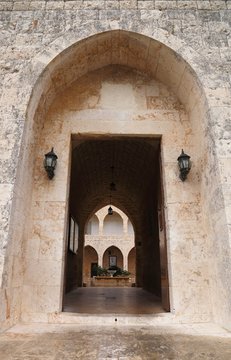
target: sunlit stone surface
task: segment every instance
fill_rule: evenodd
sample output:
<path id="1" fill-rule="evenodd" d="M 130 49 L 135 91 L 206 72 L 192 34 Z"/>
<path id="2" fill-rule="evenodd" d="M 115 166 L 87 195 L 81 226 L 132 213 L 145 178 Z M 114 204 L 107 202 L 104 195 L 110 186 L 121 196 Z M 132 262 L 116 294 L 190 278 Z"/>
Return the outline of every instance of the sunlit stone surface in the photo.
<path id="1" fill-rule="evenodd" d="M 230 360 L 231 356 L 231 339 L 224 330 L 217 328 L 210 324 L 194 327 L 185 326 L 177 327 L 157 327 L 153 328 L 147 327 L 122 327 L 115 323 L 109 326 L 95 326 L 93 321 L 91 326 L 85 327 L 76 325 L 72 325 L 18 326 L 5 333 L 0 336 L 0 358 L 6 360 L 23 360 L 28 359 L 39 360 L 61 360 L 65 359 L 72 360 L 76 359 L 87 360 L 158 360 L 162 359 L 167 360 L 199 360 L 197 359 L 206 360 L 211 359 Z"/>

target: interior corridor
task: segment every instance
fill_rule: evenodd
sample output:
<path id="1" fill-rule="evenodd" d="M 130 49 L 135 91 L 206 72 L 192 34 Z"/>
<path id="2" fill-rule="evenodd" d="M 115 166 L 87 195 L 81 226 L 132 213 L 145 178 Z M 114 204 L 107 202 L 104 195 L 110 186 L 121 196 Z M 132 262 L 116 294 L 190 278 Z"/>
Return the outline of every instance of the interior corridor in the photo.
<path id="1" fill-rule="evenodd" d="M 163 313 L 164 311 L 162 307 L 160 298 L 149 292 L 141 288 L 124 288 L 120 287 L 114 288 L 96 287 L 82 288 L 78 288 L 66 294 L 64 304 L 63 312 L 69 312 L 91 314 L 148 314 Z"/>
<path id="2" fill-rule="evenodd" d="M 166 243 L 164 223 L 162 187 L 161 182 L 160 145 L 161 141 L 160 137 L 114 137 L 81 138 L 77 137 L 72 138 L 72 149 L 69 203 L 69 211 L 67 251 L 65 271 L 63 306 L 64 311 L 80 313 L 93 313 L 150 314 L 170 311 L 168 288 L 168 277 Z M 129 270 L 132 282 L 137 287 L 108 289 L 96 288 L 89 289 L 89 279 L 93 278 L 92 268 L 96 265 L 109 271 L 110 266 L 117 266 L 123 271 Z M 105 215 L 111 219 L 109 228 L 104 229 L 104 220 L 100 220 L 91 243 L 89 239 L 89 221 L 99 211 L 105 208 Z M 113 232 L 115 226 L 111 222 L 113 218 L 118 226 L 117 212 L 126 214 L 126 221 L 121 222 L 121 236 L 125 236 L 126 242 L 124 259 L 115 249 L 122 249 L 122 238 Z M 130 269 L 127 262 L 131 248 L 135 248 L 135 256 Z M 129 243 L 128 218 L 133 228 L 132 244 Z M 99 252 L 90 252 L 86 263 L 87 248 L 88 244 Z M 95 278 L 101 275 L 97 273 Z M 112 214 L 108 213 L 111 208 Z"/>

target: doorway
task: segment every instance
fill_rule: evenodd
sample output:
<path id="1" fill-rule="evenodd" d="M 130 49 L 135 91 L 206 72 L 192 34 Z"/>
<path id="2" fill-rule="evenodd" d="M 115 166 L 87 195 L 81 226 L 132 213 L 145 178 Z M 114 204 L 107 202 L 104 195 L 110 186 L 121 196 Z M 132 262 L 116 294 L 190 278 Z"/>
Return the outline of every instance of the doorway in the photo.
<path id="1" fill-rule="evenodd" d="M 92 278 L 97 275 L 97 269 L 98 263 L 91 263 L 91 278 Z"/>
<path id="2" fill-rule="evenodd" d="M 74 252 L 67 248 L 66 265 L 66 272 L 64 302 L 64 312 L 70 292 L 76 292 L 76 299 L 78 303 L 78 293 L 85 291 L 82 287 L 84 283 L 84 261 L 85 235 L 89 228 L 88 221 L 98 210 L 107 205 L 118 208 L 126 214 L 134 229 L 134 244 L 135 262 L 131 260 L 131 253 L 129 261 L 136 280 L 131 287 L 126 289 L 126 291 L 133 291 L 134 296 L 142 297 L 143 291 L 143 301 L 148 303 L 150 299 L 149 295 L 153 295 L 157 304 L 162 307 L 163 311 L 169 311 L 168 278 L 166 243 L 164 226 L 163 197 L 160 166 L 160 149 L 161 141 L 160 137 L 151 137 L 106 136 L 102 137 L 72 137 L 72 156 L 69 209 L 69 215 L 78 226 L 78 249 Z M 109 267 L 110 252 L 102 263 Z M 146 313 L 143 305 L 134 311 L 141 313 Z M 122 287 L 117 289 L 119 297 L 124 291 Z M 124 261 L 119 261 L 118 254 L 116 259 L 123 269 Z M 139 289 L 139 295 L 135 295 L 133 288 Z M 98 224 L 99 231 L 102 231 L 102 225 Z M 107 311 L 102 306 L 102 313 Z M 112 182 L 115 189 L 111 188 Z"/>

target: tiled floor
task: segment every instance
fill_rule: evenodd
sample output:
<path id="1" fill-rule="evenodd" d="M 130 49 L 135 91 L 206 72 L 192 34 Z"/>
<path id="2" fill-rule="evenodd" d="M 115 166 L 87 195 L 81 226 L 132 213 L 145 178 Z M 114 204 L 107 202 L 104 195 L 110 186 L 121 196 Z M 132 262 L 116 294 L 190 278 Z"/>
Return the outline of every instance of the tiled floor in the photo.
<path id="1" fill-rule="evenodd" d="M 86 327 L 75 325 L 67 325 L 59 324 L 55 325 L 43 324 L 35 324 L 31 325 L 19 325 L 0 335 L 0 360 L 72 360 L 76 359 L 87 360 L 157 360 L 161 359 L 192 360 L 231 360 L 231 336 L 222 331 L 220 336 L 216 334 L 217 329 L 211 324 L 207 324 L 196 330 L 195 326 L 191 328 L 184 325 L 176 327 L 132 327 L 104 326 L 98 327 L 93 325 Z M 210 336 L 206 335 L 208 329 Z"/>
<path id="2" fill-rule="evenodd" d="M 67 294 L 64 300 L 64 311 L 90 314 L 107 314 L 111 313 L 122 314 L 148 314 L 163 313 L 164 311 L 162 307 L 160 299 L 154 295 L 140 288 L 121 288 L 87 287 L 85 288 L 79 288 Z"/>

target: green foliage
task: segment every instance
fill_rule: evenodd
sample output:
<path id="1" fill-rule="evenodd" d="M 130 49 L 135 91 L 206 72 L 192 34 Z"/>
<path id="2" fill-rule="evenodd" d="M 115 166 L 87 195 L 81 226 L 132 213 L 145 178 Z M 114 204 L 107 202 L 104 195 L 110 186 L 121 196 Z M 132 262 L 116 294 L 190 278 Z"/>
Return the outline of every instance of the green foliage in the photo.
<path id="1" fill-rule="evenodd" d="M 94 269 L 96 274 L 98 275 L 96 276 L 108 276 L 109 274 L 107 270 L 107 269 L 104 268 L 98 265 L 95 265 Z"/>
<path id="2" fill-rule="evenodd" d="M 127 271 L 120 268 L 116 266 L 112 266 L 108 269 L 111 270 L 116 270 L 116 271 L 113 275 L 113 277 L 120 276 L 126 276 L 130 275 L 130 272 Z"/>
<path id="3" fill-rule="evenodd" d="M 117 271 L 113 274 L 113 277 L 118 276 L 129 276 L 130 274 L 131 273 L 127 271 L 120 268 L 116 266 L 111 266 L 108 270 L 100 266 L 99 265 L 95 265 L 94 267 L 94 271 L 97 277 L 98 276 L 110 276 L 110 273 L 107 271 L 109 270 L 113 270 Z"/>

